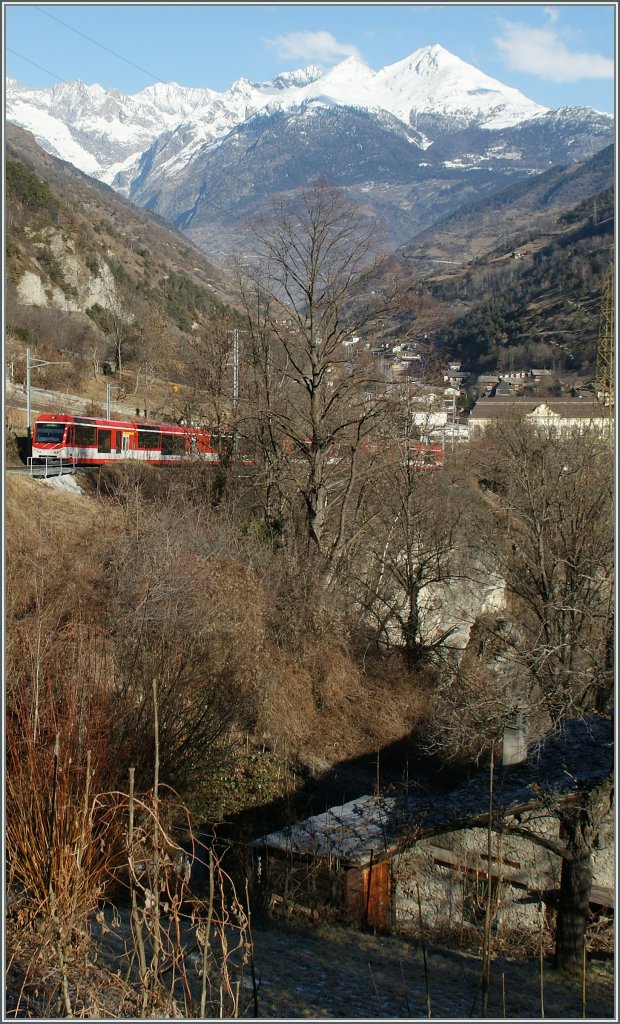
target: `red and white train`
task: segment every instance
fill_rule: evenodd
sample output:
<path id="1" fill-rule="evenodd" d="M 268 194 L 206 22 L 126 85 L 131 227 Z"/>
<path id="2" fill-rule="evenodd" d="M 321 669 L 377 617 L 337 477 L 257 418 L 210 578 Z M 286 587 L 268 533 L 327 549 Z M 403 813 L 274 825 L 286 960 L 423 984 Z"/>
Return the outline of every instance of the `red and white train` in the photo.
<path id="1" fill-rule="evenodd" d="M 443 446 L 439 444 L 425 444 L 417 443 L 409 445 L 409 459 L 408 464 L 409 468 L 418 469 L 444 469 L 444 453 Z"/>
<path id="2" fill-rule="evenodd" d="M 193 457 L 217 465 L 223 457 L 232 455 L 232 439 L 229 435 L 219 434 L 209 429 L 158 423 L 108 420 L 103 418 L 60 414 L 54 415 L 44 414 L 36 417 L 32 445 L 32 458 L 56 459 L 82 466 L 97 466 L 128 459 L 146 461 L 157 466 L 173 466 Z"/>
<path id="3" fill-rule="evenodd" d="M 233 436 L 209 429 L 183 425 L 154 423 L 138 421 L 120 421 L 66 414 L 41 414 L 35 421 L 32 445 L 32 457 L 36 459 L 60 460 L 80 466 L 99 466 L 128 459 L 145 461 L 157 466 L 175 466 L 192 457 L 214 465 L 234 456 Z M 408 467 L 418 469 L 442 469 L 444 464 L 442 445 L 409 444 Z M 246 455 L 236 457 L 245 466 L 252 465 L 252 460 Z M 365 446 L 368 451 L 378 441 Z M 330 461 L 338 461 L 334 455 Z"/>

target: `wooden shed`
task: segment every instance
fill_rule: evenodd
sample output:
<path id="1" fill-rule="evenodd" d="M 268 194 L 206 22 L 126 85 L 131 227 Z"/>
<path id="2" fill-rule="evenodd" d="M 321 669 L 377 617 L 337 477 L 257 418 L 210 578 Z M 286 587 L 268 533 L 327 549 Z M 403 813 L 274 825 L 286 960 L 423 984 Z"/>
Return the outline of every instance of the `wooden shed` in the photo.
<path id="1" fill-rule="evenodd" d="M 255 872 L 254 883 L 271 912 L 317 919 L 336 917 L 357 925 L 385 931 L 421 920 L 430 928 L 476 923 L 476 907 L 488 885 L 498 891 L 498 924 L 517 930 L 537 926 L 541 905 L 554 906 L 559 891 L 561 858 L 550 851 L 548 840 L 560 840 L 559 819 L 549 808 L 575 799 L 582 790 L 599 787 L 613 772 L 613 722 L 597 716 L 562 723 L 541 741 L 523 746 L 521 761 L 496 765 L 493 776 L 492 855 L 489 862 L 486 834 L 489 820 L 489 771 L 478 771 L 446 793 L 394 796 L 366 795 L 253 841 Z M 594 854 L 594 884 L 590 903 L 614 913 L 614 871 L 613 812 L 609 813 Z M 530 838 L 523 835 L 526 824 Z"/>
<path id="2" fill-rule="evenodd" d="M 255 852 L 255 880 L 266 904 L 272 911 L 290 914 L 301 914 L 313 919 L 329 916 L 343 917 L 355 924 L 388 931 L 392 925 L 391 859 L 398 848 L 399 830 L 395 820 L 398 805 L 394 799 L 365 795 L 357 799 L 255 840 L 252 844 Z"/>

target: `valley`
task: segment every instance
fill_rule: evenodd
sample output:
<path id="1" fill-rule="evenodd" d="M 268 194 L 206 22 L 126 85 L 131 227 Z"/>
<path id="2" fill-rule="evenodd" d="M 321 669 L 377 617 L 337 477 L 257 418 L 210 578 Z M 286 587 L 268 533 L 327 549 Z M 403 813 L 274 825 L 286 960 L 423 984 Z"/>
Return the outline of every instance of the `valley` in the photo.
<path id="1" fill-rule="evenodd" d="M 315 65 L 256 84 L 241 78 L 225 93 L 160 83 L 132 96 L 77 82 L 36 90 L 9 81 L 6 131 L 5 468 L 22 467 L 30 456 L 36 414 L 73 413 L 73 447 L 110 457 L 104 466 L 76 467 L 71 482 L 5 475 L 7 826 L 11 1010 L 14 1016 L 355 1016 L 472 1013 L 477 998 L 508 1017 L 560 1014 L 613 1016 L 613 845 L 614 562 L 613 369 L 614 154 L 612 117 L 586 108 L 546 109 L 434 45 L 375 73 L 353 55 L 326 72 Z M 189 438 L 177 465 L 156 466 L 164 426 Z M 231 444 L 209 462 L 190 441 L 208 433 Z M 124 418 L 138 440 L 121 447 Z"/>

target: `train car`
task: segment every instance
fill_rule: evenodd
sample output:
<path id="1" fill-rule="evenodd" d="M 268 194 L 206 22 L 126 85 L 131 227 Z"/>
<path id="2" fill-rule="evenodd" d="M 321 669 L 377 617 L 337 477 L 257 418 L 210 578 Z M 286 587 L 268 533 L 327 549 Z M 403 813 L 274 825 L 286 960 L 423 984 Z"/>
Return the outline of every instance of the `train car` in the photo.
<path id="1" fill-rule="evenodd" d="M 444 469 L 444 453 L 442 445 L 416 444 L 409 445 L 409 457 L 408 464 L 409 468 L 418 469 Z"/>
<path id="2" fill-rule="evenodd" d="M 63 460 L 82 466 L 98 466 L 129 459 L 145 461 L 158 466 L 174 466 L 192 457 L 213 464 L 219 463 L 224 450 L 230 448 L 227 437 L 219 440 L 209 429 L 155 423 L 107 420 L 103 418 L 58 414 L 54 415 L 42 414 L 35 421 L 32 448 L 32 458 Z"/>

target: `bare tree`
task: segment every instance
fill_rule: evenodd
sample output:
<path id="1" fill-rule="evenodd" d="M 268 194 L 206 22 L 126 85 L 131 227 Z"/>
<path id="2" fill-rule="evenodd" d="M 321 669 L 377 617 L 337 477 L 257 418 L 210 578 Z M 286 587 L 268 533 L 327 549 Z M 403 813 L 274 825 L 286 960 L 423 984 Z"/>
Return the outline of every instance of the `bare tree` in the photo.
<path id="1" fill-rule="evenodd" d="M 262 509 L 263 527 L 274 541 L 281 537 L 287 503 L 287 468 L 290 454 L 283 440 L 283 426 L 291 400 L 292 385 L 283 369 L 286 365 L 286 356 L 270 329 L 270 297 L 244 289 L 244 298 L 248 312 L 248 328 L 244 346 L 249 371 L 245 376 L 247 407 L 241 414 L 241 429 L 256 458 L 255 479 L 263 491 Z"/>
<path id="2" fill-rule="evenodd" d="M 492 439 L 487 437 L 480 449 L 481 476 L 494 482 L 495 493 L 487 491 L 497 517 L 497 528 L 489 541 L 489 551 L 506 584 L 513 615 L 519 627 L 512 635 L 513 655 L 520 664 L 527 666 L 538 697 L 552 721 L 570 714 L 609 710 L 613 689 L 612 658 L 614 554 L 613 513 L 613 470 L 606 443 L 591 431 L 561 437 L 546 429 L 533 428 L 520 420 L 499 426 Z"/>
<path id="3" fill-rule="evenodd" d="M 357 561 L 366 619 L 373 624 L 383 645 L 401 649 L 412 663 L 445 646 L 455 627 L 445 623 L 446 588 L 465 572 L 463 560 L 465 549 L 462 525 L 462 497 L 442 469 L 431 463 L 426 466 L 421 463 L 405 408 L 398 424 L 392 421 L 393 431 L 378 442 L 367 502 L 368 529 Z"/>
<path id="4" fill-rule="evenodd" d="M 359 348 L 359 338 L 391 300 L 375 283 L 386 260 L 375 251 L 375 227 L 335 189 L 321 183 L 304 191 L 296 200 L 276 202 L 271 220 L 255 220 L 252 227 L 258 250 L 259 266 L 252 289 L 246 287 L 248 317 L 254 345 L 254 386 L 263 392 L 257 407 L 257 432 L 264 456 L 269 449 L 273 466 L 286 467 L 288 492 L 296 490 L 302 499 L 306 539 L 323 560 L 333 566 L 347 542 L 357 499 L 355 495 L 360 447 L 370 434 L 379 411 L 373 395 L 378 382 L 376 365 Z"/>
<path id="5" fill-rule="evenodd" d="M 436 740 L 445 751 L 487 749 L 518 705 L 542 731 L 562 719 L 611 713 L 613 694 L 613 598 L 614 582 L 613 471 L 607 443 L 592 431 L 563 435 L 516 420 L 498 426 L 492 436 L 486 435 L 476 452 L 478 472 L 496 520 L 485 542 L 492 568 L 504 579 L 508 607 L 481 625 L 476 641 L 481 658 L 462 661 L 455 684 L 438 695 Z M 551 799 L 550 808 L 560 823 L 560 838 L 552 847 L 562 859 L 560 900 L 556 934 L 556 960 L 561 967 L 576 968 L 582 963 L 592 879 L 592 855 L 600 826 L 601 808 L 609 807 L 609 784 L 599 787 L 579 786 L 578 798 L 567 806 Z M 538 837 L 526 829 L 521 832 L 537 843 Z"/>
<path id="6" fill-rule="evenodd" d="M 206 422 L 221 429 L 233 429 L 235 412 L 233 399 L 234 383 L 233 350 L 233 335 L 239 324 L 239 320 L 234 318 L 229 311 L 216 309 L 194 330 L 185 336 L 185 346 L 187 351 L 186 372 L 191 387 L 195 408 L 200 411 Z"/>
<path id="7" fill-rule="evenodd" d="M 136 293 L 131 299 L 132 322 L 135 328 L 136 356 L 136 376 L 134 390 L 136 396 L 141 389 L 148 407 L 150 405 L 150 397 L 153 384 L 156 376 L 163 377 L 169 376 L 174 363 L 178 344 L 177 331 L 159 308 Z M 143 383 L 140 390 L 141 374 Z"/>

